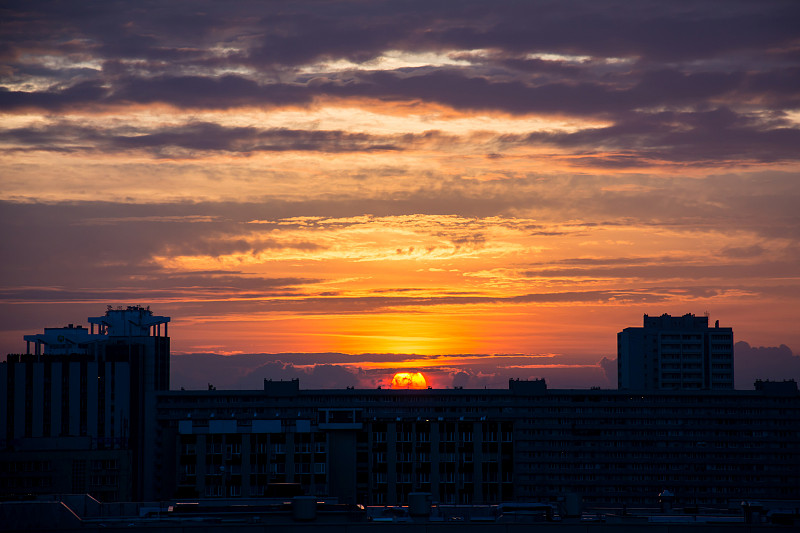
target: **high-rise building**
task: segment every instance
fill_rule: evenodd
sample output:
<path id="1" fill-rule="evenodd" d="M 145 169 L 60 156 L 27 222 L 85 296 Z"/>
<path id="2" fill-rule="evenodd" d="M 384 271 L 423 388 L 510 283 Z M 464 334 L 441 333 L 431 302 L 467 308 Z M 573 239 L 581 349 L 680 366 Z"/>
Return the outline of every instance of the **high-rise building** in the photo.
<path id="1" fill-rule="evenodd" d="M 708 325 L 708 316 L 699 317 L 691 314 L 676 317 L 666 314 L 656 317 L 644 314 L 643 327 L 629 327 L 618 333 L 618 388 L 628 390 L 720 390 L 733 389 L 733 333 L 731 327 L 719 327 L 719 320 L 712 329 Z"/>
<path id="2" fill-rule="evenodd" d="M 0 412 L 0 449 L 3 453 L 0 494 L 51 492 L 88 492 L 107 500 L 150 498 L 158 482 L 151 464 L 155 442 L 156 392 L 169 390 L 169 338 L 166 331 L 170 317 L 156 316 L 147 308 L 136 306 L 113 308 L 109 307 L 104 316 L 89 318 L 90 329 L 72 324 L 61 328 L 45 328 L 44 333 L 24 336 L 27 345 L 26 354 L 12 354 L 0 366 L 4 405 Z"/>

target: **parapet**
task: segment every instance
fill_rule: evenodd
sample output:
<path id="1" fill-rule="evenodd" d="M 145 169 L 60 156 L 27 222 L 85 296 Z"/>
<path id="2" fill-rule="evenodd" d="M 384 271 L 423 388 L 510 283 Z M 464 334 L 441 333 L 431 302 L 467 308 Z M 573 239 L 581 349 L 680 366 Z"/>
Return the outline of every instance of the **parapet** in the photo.
<path id="1" fill-rule="evenodd" d="M 643 321 L 643 326 L 646 328 L 669 329 L 708 329 L 708 316 L 699 317 L 689 313 L 679 317 L 670 315 L 665 313 L 657 317 L 644 314 Z"/>
<path id="2" fill-rule="evenodd" d="M 296 396 L 299 392 L 299 379 L 293 379 L 290 381 L 274 381 L 264 378 L 264 392 L 270 396 Z"/>
<path id="3" fill-rule="evenodd" d="M 798 391 L 797 383 L 794 379 L 779 381 L 771 381 L 767 380 L 763 381 L 759 379 L 755 381 L 754 386 L 755 390 L 763 392 L 768 395 L 781 396 L 792 396 L 797 395 Z"/>
<path id="4" fill-rule="evenodd" d="M 522 395 L 539 395 L 547 393 L 547 386 L 544 379 L 527 380 L 513 379 L 509 379 L 509 389 L 513 394 Z"/>

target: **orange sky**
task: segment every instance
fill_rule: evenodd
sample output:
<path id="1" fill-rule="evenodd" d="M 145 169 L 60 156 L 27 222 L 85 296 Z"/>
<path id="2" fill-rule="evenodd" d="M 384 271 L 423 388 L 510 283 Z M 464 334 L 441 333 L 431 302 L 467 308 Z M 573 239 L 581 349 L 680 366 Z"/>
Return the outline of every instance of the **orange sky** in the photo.
<path id="1" fill-rule="evenodd" d="M 37 2 L 4 12 L 5 67 L 0 72 L 0 219 L 4 225 L 0 345 L 8 353 L 22 350 L 22 335 L 96 316 L 108 305 L 144 304 L 173 319 L 170 330 L 174 353 L 307 353 L 452 355 L 471 354 L 549 354 L 548 364 L 514 370 L 526 378 L 574 365 L 575 385 L 608 384 L 599 361 L 615 357 L 617 330 L 641 324 L 642 314 L 708 314 L 753 345 L 800 347 L 799 124 L 796 57 L 798 33 L 784 25 L 790 4 L 738 5 L 721 14 L 711 1 L 685 11 L 655 2 L 654 10 L 623 14 L 594 2 L 570 10 L 551 5 L 546 14 L 518 4 L 475 4 L 458 16 L 432 4 L 411 12 L 395 4 L 265 5 L 252 12 L 241 3 L 186 11 L 166 5 L 145 14 L 133 4 L 84 13 Z M 444 387 L 459 370 L 474 378 L 491 372 L 471 360 L 435 362 L 449 371 L 431 379 Z M 360 360 L 347 368 L 381 371 L 426 368 L 433 363 L 398 357 L 394 365 Z M 698 24 L 718 37 L 714 44 L 699 38 Z M 601 35 L 585 30 L 589 9 Z"/>

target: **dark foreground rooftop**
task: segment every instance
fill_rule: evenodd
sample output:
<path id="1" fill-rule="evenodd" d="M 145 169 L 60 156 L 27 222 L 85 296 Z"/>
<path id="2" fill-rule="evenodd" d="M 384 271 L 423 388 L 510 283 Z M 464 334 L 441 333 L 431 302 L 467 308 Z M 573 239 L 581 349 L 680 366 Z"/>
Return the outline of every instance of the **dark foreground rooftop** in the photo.
<path id="1" fill-rule="evenodd" d="M 322 529 L 339 533 L 378 533 L 387 526 L 409 533 L 523 533 L 535 526 L 536 532 L 631 532 L 645 530 L 666 533 L 714 532 L 722 529 L 747 532 L 794 530 L 800 525 L 800 501 L 742 502 L 739 509 L 670 508 L 648 509 L 598 510 L 571 515 L 569 502 L 565 505 L 538 503 L 503 503 L 495 505 L 442 505 L 431 501 L 428 493 L 418 493 L 408 506 L 385 506 L 367 507 L 341 504 L 334 500 L 318 501 L 314 496 L 298 496 L 285 501 L 278 499 L 242 500 L 208 500 L 143 503 L 101 503 L 87 495 L 63 495 L 26 501 L 0 501 L 0 523 L 5 532 L 37 531 L 129 531 L 143 529 L 151 533 L 204 532 L 248 533 L 263 532 L 275 533 L 310 532 Z"/>

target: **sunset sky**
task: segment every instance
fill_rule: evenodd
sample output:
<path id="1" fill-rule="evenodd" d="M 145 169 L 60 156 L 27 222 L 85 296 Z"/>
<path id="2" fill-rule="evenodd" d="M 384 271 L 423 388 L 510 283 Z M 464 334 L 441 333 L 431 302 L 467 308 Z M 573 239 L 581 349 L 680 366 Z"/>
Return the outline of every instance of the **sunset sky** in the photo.
<path id="1" fill-rule="evenodd" d="M 793 1 L 469 1 L 235 2 L 140 1 L 4 2 L 0 5 L 0 273 L 0 352 L 24 352 L 22 335 L 104 314 L 106 305 L 148 304 L 156 314 L 169 316 L 175 364 L 203 382 L 228 372 L 252 380 L 300 375 L 314 386 L 387 385 L 395 371 L 424 372 L 430 386 L 501 386 L 510 377 L 544 377 L 555 386 L 615 386 L 616 332 L 642 323 L 642 314 L 705 314 L 734 329 L 735 339 L 783 356 L 785 376 L 799 378 L 800 322 L 800 3 Z M 172 386 L 196 383 L 181 373 Z"/>

